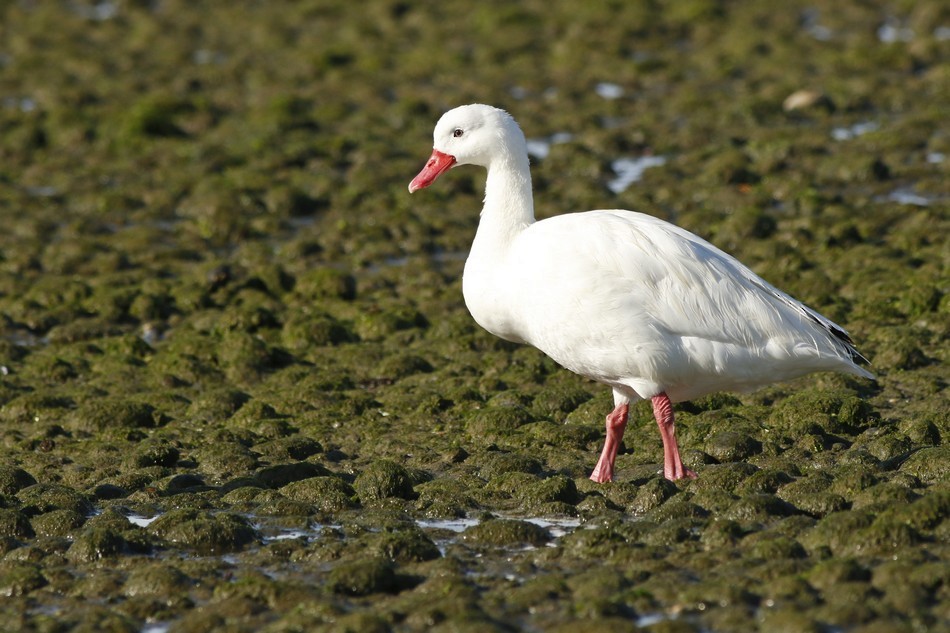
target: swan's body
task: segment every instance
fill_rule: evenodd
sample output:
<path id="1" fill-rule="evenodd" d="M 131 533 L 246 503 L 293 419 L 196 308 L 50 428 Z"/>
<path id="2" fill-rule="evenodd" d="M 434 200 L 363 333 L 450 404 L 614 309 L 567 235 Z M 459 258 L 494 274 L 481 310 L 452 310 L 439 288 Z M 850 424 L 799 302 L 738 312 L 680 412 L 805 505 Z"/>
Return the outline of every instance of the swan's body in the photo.
<path id="1" fill-rule="evenodd" d="M 665 449 L 665 475 L 671 479 L 695 475 L 682 465 L 675 439 L 671 403 L 719 391 L 744 391 L 817 371 L 836 370 L 870 378 L 871 374 L 854 362 L 861 358 L 843 329 L 764 281 L 741 263 L 690 232 L 653 217 L 624 210 L 589 211 L 535 221 L 527 152 L 523 133 L 508 113 L 489 106 L 470 104 L 447 112 L 436 125 L 433 156 L 410 186 L 410 191 L 427 186 L 454 164 L 476 164 L 489 168 L 484 208 L 463 276 L 464 300 L 474 319 L 489 332 L 508 340 L 534 345 L 567 369 L 612 387 L 616 406 L 607 419 L 607 444 L 592 477 L 599 482 L 612 479 L 613 464 L 626 422 L 629 402 L 652 398 Z"/>

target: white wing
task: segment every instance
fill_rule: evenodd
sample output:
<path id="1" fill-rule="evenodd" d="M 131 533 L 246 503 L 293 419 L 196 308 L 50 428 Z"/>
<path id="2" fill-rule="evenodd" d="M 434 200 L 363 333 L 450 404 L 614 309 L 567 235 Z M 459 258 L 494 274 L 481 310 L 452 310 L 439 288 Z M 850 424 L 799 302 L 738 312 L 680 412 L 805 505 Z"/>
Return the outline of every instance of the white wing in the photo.
<path id="1" fill-rule="evenodd" d="M 764 281 L 741 263 L 699 237 L 657 218 L 627 211 L 595 211 L 554 217 L 532 225 L 515 240 L 506 269 L 513 276 L 501 281 L 519 336 L 573 371 L 647 398 L 663 390 L 676 401 L 719 390 L 744 390 L 820 370 L 841 370 L 868 377 L 872 376 L 853 362 L 859 356 L 842 328 Z"/>

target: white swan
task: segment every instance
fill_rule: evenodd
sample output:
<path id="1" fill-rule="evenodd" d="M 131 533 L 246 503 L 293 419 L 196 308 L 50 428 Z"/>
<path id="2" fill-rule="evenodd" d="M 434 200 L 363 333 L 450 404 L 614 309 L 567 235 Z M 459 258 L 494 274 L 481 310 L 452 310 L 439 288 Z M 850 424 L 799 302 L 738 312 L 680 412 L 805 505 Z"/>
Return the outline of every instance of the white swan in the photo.
<path id="1" fill-rule="evenodd" d="M 612 387 L 615 407 L 606 419 L 606 443 L 591 478 L 601 483 L 612 479 L 615 458 L 626 426 L 629 403 L 650 398 L 664 445 L 664 476 L 670 480 L 696 476 L 682 464 L 674 432 L 672 403 L 719 391 L 744 391 L 818 371 L 836 370 L 873 379 L 873 375 L 855 363 L 863 360 L 844 329 L 766 282 L 734 258 L 690 232 L 653 217 L 625 210 L 601 210 L 563 215 L 535 222 L 528 156 L 524 134 L 509 113 L 485 104 L 460 106 L 444 114 L 435 127 L 433 153 L 409 187 L 410 192 L 426 187 L 454 165 L 474 164 L 488 169 L 484 207 L 463 275 L 463 295 L 470 313 L 483 328 L 506 340 L 534 345 L 567 369 Z"/>

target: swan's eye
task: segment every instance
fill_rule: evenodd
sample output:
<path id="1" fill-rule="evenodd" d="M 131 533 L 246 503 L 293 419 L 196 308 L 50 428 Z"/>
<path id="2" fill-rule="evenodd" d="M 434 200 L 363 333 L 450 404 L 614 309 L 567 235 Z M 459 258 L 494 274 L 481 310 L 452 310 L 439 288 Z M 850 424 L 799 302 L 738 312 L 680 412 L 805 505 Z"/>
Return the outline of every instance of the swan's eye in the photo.
<path id="1" fill-rule="evenodd" d="M 457 138 L 461 137 L 464 133 L 462 129 L 458 128 L 456 128 L 453 132 L 453 137 Z"/>

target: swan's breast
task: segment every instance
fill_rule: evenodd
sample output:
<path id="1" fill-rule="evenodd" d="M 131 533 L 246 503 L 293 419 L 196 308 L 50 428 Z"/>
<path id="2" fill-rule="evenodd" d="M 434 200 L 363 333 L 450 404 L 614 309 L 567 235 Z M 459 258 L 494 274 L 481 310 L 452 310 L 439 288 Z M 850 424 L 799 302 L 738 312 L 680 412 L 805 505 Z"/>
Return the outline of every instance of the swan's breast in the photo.
<path id="1" fill-rule="evenodd" d="M 462 279 L 463 295 L 466 306 L 476 323 L 492 334 L 506 340 L 518 343 L 527 342 L 514 309 L 515 304 L 511 300 L 511 279 L 505 277 L 504 267 L 492 262 L 470 257 L 466 263 Z"/>

